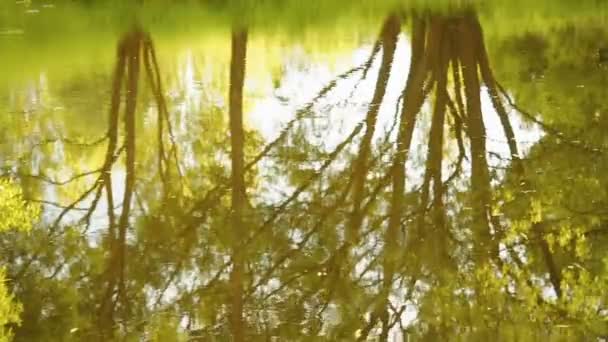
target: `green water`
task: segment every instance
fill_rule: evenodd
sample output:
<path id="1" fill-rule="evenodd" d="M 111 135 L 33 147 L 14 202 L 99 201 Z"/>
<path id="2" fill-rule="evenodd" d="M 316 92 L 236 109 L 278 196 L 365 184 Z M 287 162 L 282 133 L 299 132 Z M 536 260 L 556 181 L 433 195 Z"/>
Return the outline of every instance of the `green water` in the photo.
<path id="1" fill-rule="evenodd" d="M 3 1 L 0 10 L 0 341 L 519 341 L 602 341 L 608 338 L 608 77 L 608 3 L 601 1 L 301 1 Z"/>

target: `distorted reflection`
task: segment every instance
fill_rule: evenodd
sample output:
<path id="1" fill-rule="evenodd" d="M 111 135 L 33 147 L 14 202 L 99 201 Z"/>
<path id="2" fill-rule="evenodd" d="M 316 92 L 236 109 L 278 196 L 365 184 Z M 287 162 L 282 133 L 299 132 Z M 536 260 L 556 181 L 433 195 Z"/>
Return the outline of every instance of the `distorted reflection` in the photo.
<path id="1" fill-rule="evenodd" d="M 594 340 L 608 337 L 608 234 L 607 154 L 608 70 L 602 62 L 608 30 L 600 14 L 583 13 L 549 20 L 542 29 L 532 26 L 507 33 L 476 8 L 451 6 L 440 10 L 404 7 L 383 13 L 378 24 L 351 27 L 362 39 L 313 52 L 300 41 L 290 45 L 246 20 L 232 19 L 225 33 L 201 50 L 190 41 L 184 50 L 158 40 L 146 23 L 131 24 L 113 45 L 113 62 L 91 61 L 94 66 L 54 71 L 41 60 L 43 71 L 19 79 L 13 73 L 1 88 L 0 175 L 1 196 L 0 241 L 6 288 L 0 286 L 0 338 L 13 334 L 16 341 L 144 340 L 149 341 L 367 341 L 475 341 Z"/>

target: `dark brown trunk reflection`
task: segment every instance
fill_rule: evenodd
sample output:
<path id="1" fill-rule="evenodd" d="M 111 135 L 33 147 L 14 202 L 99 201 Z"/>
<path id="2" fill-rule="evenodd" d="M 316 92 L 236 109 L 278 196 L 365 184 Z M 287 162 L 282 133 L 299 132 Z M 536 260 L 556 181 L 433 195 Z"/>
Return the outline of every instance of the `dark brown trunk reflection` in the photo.
<path id="1" fill-rule="evenodd" d="M 158 108 L 159 146 L 163 146 L 165 131 L 163 120 L 169 125 L 168 113 L 164 99 L 153 45 L 149 35 L 136 29 L 126 34 L 119 44 L 117 52 L 117 60 L 113 77 L 109 118 L 108 141 L 105 160 L 100 172 L 100 181 L 96 183 L 97 194 L 87 213 L 86 219 L 90 217 L 97 207 L 97 203 L 105 189 L 108 220 L 108 235 L 106 239 L 108 251 L 106 267 L 103 276 L 103 291 L 99 308 L 99 330 L 102 339 L 111 339 L 117 328 L 116 315 L 121 314 L 122 329 L 126 330 L 130 314 L 127 274 L 128 248 L 127 238 L 132 212 L 136 182 L 136 141 L 137 101 L 139 92 L 140 70 L 143 60 L 145 74 L 150 84 Z M 116 217 L 116 201 L 112 179 L 114 165 L 124 151 L 125 157 L 125 168 L 124 189 L 120 214 Z M 124 141 L 119 148 L 119 128 L 121 99 L 124 89 L 124 113 L 122 117 L 124 125 Z M 163 189 L 167 186 L 166 179 L 161 176 L 167 171 L 159 163 L 159 172 L 163 181 Z M 159 160 L 167 161 L 163 148 L 159 148 Z"/>
<path id="2" fill-rule="evenodd" d="M 230 315 L 233 339 L 235 341 L 245 341 L 245 326 L 243 314 L 243 305 L 244 293 L 243 284 L 245 261 L 245 254 L 244 247 L 241 242 L 241 238 L 248 232 L 244 226 L 243 216 L 246 200 L 246 193 L 244 177 L 244 142 L 243 119 L 243 91 L 245 72 L 247 41 L 247 30 L 235 30 L 232 34 L 232 52 L 230 70 L 229 108 L 230 126 L 231 154 L 231 180 L 232 188 L 231 195 L 232 211 L 231 215 L 233 243 L 235 247 L 232 252 L 232 270 L 230 275 L 231 301 Z"/>
<path id="3" fill-rule="evenodd" d="M 389 325 L 388 300 L 392 287 L 396 268 L 400 261 L 399 245 L 401 241 L 399 232 L 401 227 L 402 216 L 405 210 L 404 200 L 405 186 L 405 164 L 409 152 L 416 120 L 416 115 L 423 103 L 424 98 L 423 93 L 426 60 L 423 59 L 425 48 L 426 24 L 418 18 L 414 18 L 413 23 L 411 44 L 412 54 L 407 82 L 403 92 L 403 106 L 401 111 L 396 150 L 391 169 L 392 191 L 388 225 L 385 238 L 385 255 L 383 261 L 383 282 L 381 296 L 378 302 L 378 308 L 369 323 L 361 334 L 360 340 L 364 340 L 372 329 L 377 317 L 381 317 L 382 325 L 381 340 L 386 340 L 388 336 Z"/>
<path id="4" fill-rule="evenodd" d="M 474 225 L 474 234 L 476 238 L 477 249 L 476 253 L 482 260 L 486 260 L 491 251 L 490 221 L 489 217 L 491 202 L 490 182 L 488 170 L 486 144 L 486 133 L 481 108 L 480 89 L 481 91 L 478 69 L 478 57 L 477 44 L 474 29 L 468 16 L 458 24 L 457 29 L 459 34 L 457 35 L 464 90 L 466 101 L 466 119 L 471 152 L 471 201 L 473 209 L 472 221 Z"/>
<path id="5" fill-rule="evenodd" d="M 110 139 L 106 161 L 107 169 L 104 173 L 104 183 L 108 204 L 109 230 L 108 239 L 109 255 L 105 273 L 106 282 L 104 292 L 100 306 L 100 332 L 103 339 L 111 338 L 115 323 L 115 314 L 120 302 L 124 315 L 128 315 L 128 296 L 126 292 L 126 257 L 127 249 L 126 242 L 135 177 L 135 116 L 137 101 L 139 74 L 140 53 L 143 36 L 141 32 L 136 30 L 126 36 L 119 45 L 118 52 L 118 59 L 112 92 L 112 102 L 110 116 Z M 117 153 L 115 149 L 117 137 L 116 136 L 119 116 L 120 92 L 122 85 L 123 74 L 126 70 L 126 93 L 124 119 L 125 139 L 124 148 L 126 152 L 126 169 L 125 188 L 122 201 L 122 210 L 117 224 L 114 213 L 114 199 L 112 185 L 112 160 Z"/>
<path id="6" fill-rule="evenodd" d="M 371 151 L 372 139 L 376 130 L 376 125 L 379 109 L 385 94 L 389 78 L 401 22 L 397 16 L 393 15 L 386 19 L 380 35 L 380 41 L 383 49 L 382 62 L 379 71 L 374 92 L 365 120 L 365 128 L 364 135 L 360 144 L 359 152 L 353 166 L 353 207 L 351 216 L 346 234 L 346 241 L 347 245 L 356 245 L 359 240 L 360 228 L 365 214 L 362 210 L 362 204 L 365 197 L 365 183 L 369 170 L 368 165 Z"/>
<path id="7" fill-rule="evenodd" d="M 398 36 L 401 29 L 401 18 L 396 15 L 392 15 L 385 19 L 378 39 L 374 45 L 372 57 L 382 48 L 382 58 L 372 98 L 364 121 L 365 127 L 364 134 L 360 143 L 357 156 L 353 163 L 351 180 L 346 191 L 352 191 L 352 208 L 346 227 L 344 243 L 330 262 L 328 280 L 331 281 L 337 277 L 344 279 L 349 279 L 349 274 L 352 270 L 351 249 L 360 243 L 360 232 L 369 204 L 364 205 L 364 200 L 369 197 L 365 187 L 370 167 L 370 157 L 372 145 L 372 139 L 376 131 L 376 126 L 379 110 L 385 96 L 392 66 L 397 45 Z M 335 284 L 328 284 L 330 289 L 329 301 L 333 292 L 341 290 L 334 288 Z M 342 295 L 347 300 L 349 294 L 346 290 Z"/>

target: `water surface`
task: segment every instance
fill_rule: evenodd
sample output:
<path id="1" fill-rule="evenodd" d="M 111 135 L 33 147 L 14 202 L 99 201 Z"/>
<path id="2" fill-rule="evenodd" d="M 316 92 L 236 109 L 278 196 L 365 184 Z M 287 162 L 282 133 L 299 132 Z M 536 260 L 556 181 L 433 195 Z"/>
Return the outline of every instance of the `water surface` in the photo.
<path id="1" fill-rule="evenodd" d="M 421 1 L 404 3 L 263 1 L 122 4 L 118 2 L 10 2 L 0 6 L 0 171 L 6 196 L 0 206 L 0 256 L 19 319 L 0 319 L 16 341 L 404 341 L 593 341 L 608 338 L 608 124 L 608 6 L 599 1 L 553 1 L 469 4 L 445 1 L 430 5 Z M 18 231 L 29 222 L 30 232 Z"/>

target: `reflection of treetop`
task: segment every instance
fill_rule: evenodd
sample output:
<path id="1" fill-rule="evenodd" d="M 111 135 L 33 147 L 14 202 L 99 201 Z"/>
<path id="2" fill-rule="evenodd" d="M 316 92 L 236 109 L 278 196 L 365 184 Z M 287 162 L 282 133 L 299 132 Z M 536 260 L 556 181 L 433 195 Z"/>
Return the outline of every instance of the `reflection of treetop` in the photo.
<path id="1" fill-rule="evenodd" d="M 491 61 L 479 19 L 473 10 L 441 14 L 425 11 L 406 16 L 398 12 L 387 16 L 367 58 L 318 89 L 311 101 L 297 109 L 272 140 L 266 141 L 243 123 L 244 88 L 251 63 L 250 39 L 256 34 L 241 22 L 231 30 L 227 115 L 221 106 L 183 108 L 178 97 L 169 95 L 150 33 L 133 28 L 119 40 L 109 93 L 105 135 L 90 141 L 65 137 L 40 141 L 8 170 L 19 179 L 28 200 L 44 204 L 44 215 L 30 235 L 2 235 L 3 254 L 17 297 L 23 304 L 22 326 L 15 329 L 17 338 L 35 340 L 117 339 L 144 336 L 153 340 L 264 339 L 366 340 L 376 336 L 385 341 L 400 335 L 427 340 L 500 338 L 525 341 L 535 336 L 588 338 L 607 334 L 605 289 L 608 284 L 604 203 L 604 141 L 593 134 L 589 137 L 536 108 L 528 113 L 517 96 L 530 86 L 509 78 L 510 89 L 499 84 L 500 65 Z M 67 166 L 45 157 L 33 165 L 26 160 L 60 143 L 65 154 L 84 154 L 101 149 L 103 156 L 100 166 L 84 171 L 74 155 Z M 523 149 L 516 122 L 542 130 L 544 135 L 529 149 Z M 345 129 L 321 125 L 341 106 L 352 112 Z M 397 74 L 405 41 L 411 56 L 406 78 Z M 381 129 L 381 111 L 394 105 L 394 116 L 386 132 Z M 588 110 L 604 111 L 605 104 L 586 92 Z M 403 79 L 396 103 L 390 103 L 390 89 L 397 79 Z M 338 142 L 323 142 L 324 130 L 340 131 Z M 500 154 L 489 148 L 489 140 L 501 142 L 508 154 Z M 367 102 L 359 119 L 355 107 L 358 100 Z M 577 189 L 586 189 L 588 198 L 574 198 Z M 492 121 L 500 130 L 499 138 L 490 134 Z M 48 316 L 56 317 L 62 324 L 49 326 Z M 539 75 L 551 71 L 541 65 L 533 71 Z M 332 94 L 347 87 L 347 99 Z M 558 44 L 538 36 L 539 44 Z M 54 178 L 70 167 L 69 177 Z M 407 40 L 400 35 L 407 24 Z M 604 120 L 593 117 L 596 126 Z"/>

